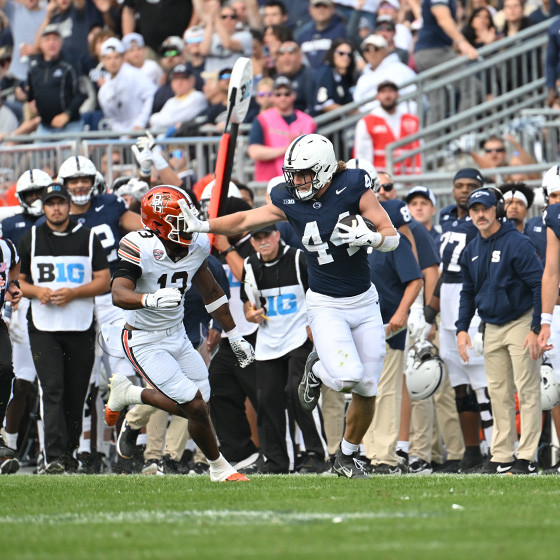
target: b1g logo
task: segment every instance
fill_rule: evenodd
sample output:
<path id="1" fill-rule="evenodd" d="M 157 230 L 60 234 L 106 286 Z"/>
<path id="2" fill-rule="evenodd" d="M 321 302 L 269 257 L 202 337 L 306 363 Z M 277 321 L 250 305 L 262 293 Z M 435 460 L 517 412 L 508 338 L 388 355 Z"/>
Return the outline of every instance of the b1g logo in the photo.
<path id="1" fill-rule="evenodd" d="M 79 263 L 37 263 L 38 275 L 38 283 L 54 282 L 83 284 L 85 273 L 84 265 Z"/>
<path id="2" fill-rule="evenodd" d="M 267 296 L 267 315 L 271 317 L 279 315 L 286 315 L 296 313 L 297 309 L 297 299 L 295 294 L 284 294 L 276 296 Z"/>

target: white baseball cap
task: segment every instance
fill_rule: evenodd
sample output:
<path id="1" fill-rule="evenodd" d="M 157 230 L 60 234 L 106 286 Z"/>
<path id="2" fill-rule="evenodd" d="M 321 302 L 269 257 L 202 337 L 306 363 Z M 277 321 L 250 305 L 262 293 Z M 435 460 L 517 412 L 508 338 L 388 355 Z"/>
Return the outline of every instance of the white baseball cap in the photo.
<path id="1" fill-rule="evenodd" d="M 125 51 L 123 45 L 121 41 L 115 37 L 110 37 L 102 44 L 101 49 L 101 57 L 111 53 L 115 52 L 122 55 Z"/>

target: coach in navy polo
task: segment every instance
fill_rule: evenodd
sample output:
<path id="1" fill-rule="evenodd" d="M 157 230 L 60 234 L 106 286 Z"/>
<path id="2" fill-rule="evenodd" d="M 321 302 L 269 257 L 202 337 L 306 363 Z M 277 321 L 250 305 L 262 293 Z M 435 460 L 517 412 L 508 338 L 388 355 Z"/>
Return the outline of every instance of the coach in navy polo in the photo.
<path id="1" fill-rule="evenodd" d="M 483 473 L 537 474 L 535 461 L 541 429 L 540 380 L 538 359 L 540 355 L 537 336 L 540 330 L 542 265 L 530 240 L 518 231 L 512 222 L 501 222 L 498 215 L 496 190 L 482 188 L 473 192 L 468 199 L 469 214 L 479 233 L 466 247 L 460 261 L 463 279 L 457 328 L 457 344 L 461 358 L 468 362 L 471 345 L 468 328 L 476 309 L 486 325 L 484 340 L 484 359 L 489 391 L 494 417 L 494 429 L 491 447 L 491 460 L 484 466 Z M 514 394 L 517 388 L 521 419 L 521 434 L 516 458 L 514 462 L 514 442 L 516 438 Z"/>

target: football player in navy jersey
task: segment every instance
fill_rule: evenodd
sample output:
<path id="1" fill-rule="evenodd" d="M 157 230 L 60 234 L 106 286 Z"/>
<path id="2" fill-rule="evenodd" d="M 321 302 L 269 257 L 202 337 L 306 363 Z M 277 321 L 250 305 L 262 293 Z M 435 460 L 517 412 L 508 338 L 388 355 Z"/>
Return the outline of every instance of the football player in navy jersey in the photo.
<path id="1" fill-rule="evenodd" d="M 23 298 L 13 312 L 12 321 L 10 325 L 10 334 L 12 345 L 15 380 L 12 389 L 12 396 L 6 412 L 6 439 L 9 447 L 16 449 L 19 433 L 19 428 L 24 415 L 28 396 L 31 394 L 32 385 L 36 377 L 36 372 L 30 348 L 26 315 L 31 301 L 27 298 Z M 52 178 L 45 172 L 39 169 L 31 169 L 23 173 L 18 180 L 16 186 L 16 195 L 22 208 L 22 213 L 4 219 L 0 225 L 0 237 L 10 240 L 16 246 L 22 235 L 32 227 L 43 214 L 42 205 L 40 198 L 44 189 L 52 183 Z"/>
<path id="2" fill-rule="evenodd" d="M 468 363 L 463 362 L 458 353 L 455 324 L 458 318 L 459 300 L 463 279 L 459 260 L 464 249 L 477 235 L 478 231 L 468 214 L 467 202 L 470 195 L 475 189 L 483 186 L 483 177 L 477 169 L 465 168 L 457 172 L 453 181 L 453 193 L 456 203 L 443 209 L 440 214 L 440 223 L 442 230 L 440 252 L 442 270 L 440 296 L 441 321 L 440 326 L 440 354 L 447 367 L 450 382 L 455 391 L 456 402 L 465 444 L 465 451 L 460 468 L 461 472 L 468 472 L 481 466 L 484 461 L 481 453 L 479 431 L 481 423 L 484 431 L 486 441 L 491 442 L 492 418 L 483 358 L 481 355 L 471 357 Z M 476 314 L 470 325 L 469 333 L 472 340 L 478 330 L 481 320 Z M 434 313 L 428 320 L 432 323 L 435 319 Z"/>
<path id="3" fill-rule="evenodd" d="M 286 150 L 283 167 L 285 182 L 272 189 L 270 203 L 258 208 L 202 222 L 185 208 L 186 230 L 228 234 L 257 229 L 278 222 L 289 221 L 302 241 L 308 266 L 309 286 L 306 298 L 309 319 L 316 350 L 308 358 L 299 393 L 301 404 L 309 411 L 317 405 L 322 383 L 337 391 L 352 392 L 353 397 L 347 413 L 344 437 L 335 458 L 333 469 L 338 475 L 350 478 L 367 477 L 363 464 L 357 458 L 359 445 L 372 420 L 374 400 L 385 354 L 384 334 L 377 292 L 371 282 L 367 253 L 368 246 L 384 252 L 394 250 L 399 244 L 399 235 L 373 193 L 371 177 L 361 169 L 346 169 L 346 163 L 337 161 L 332 143 L 326 138 L 315 133 L 297 137 Z M 352 226 L 341 224 L 340 220 L 349 215 L 358 215 Z M 364 218 L 371 220 L 377 231 L 370 229 Z"/>
<path id="4" fill-rule="evenodd" d="M 112 276 L 116 271 L 118 247 L 122 234 L 142 228 L 139 214 L 130 211 L 122 198 L 113 194 L 99 193 L 96 177 L 97 170 L 92 161 L 82 156 L 72 156 L 64 161 L 58 171 L 58 181 L 66 186 L 71 196 L 70 213 L 74 220 L 91 229 L 97 234 L 106 253 Z M 100 455 L 95 453 L 96 421 L 96 395 L 100 380 L 100 364 L 96 361 L 92 377 L 92 388 L 88 401 L 91 405 L 92 450 L 87 440 L 82 439 L 79 451 L 81 461 L 86 472 L 98 472 L 101 467 Z M 110 292 L 95 297 L 95 313 L 98 324 L 123 322 L 123 312 L 112 304 Z M 102 358 L 108 375 L 115 371 L 124 371 L 133 376 L 132 368 L 123 357 L 115 357 L 102 342 L 103 350 Z M 84 424 L 84 431 L 89 427 L 87 418 Z M 102 445 L 103 438 L 99 437 L 99 444 Z"/>

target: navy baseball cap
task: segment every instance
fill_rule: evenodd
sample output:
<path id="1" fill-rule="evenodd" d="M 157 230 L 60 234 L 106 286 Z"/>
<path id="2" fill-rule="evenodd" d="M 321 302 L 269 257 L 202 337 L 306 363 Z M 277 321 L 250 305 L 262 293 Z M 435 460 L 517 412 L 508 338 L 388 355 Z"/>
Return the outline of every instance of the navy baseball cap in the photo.
<path id="1" fill-rule="evenodd" d="M 434 207 L 436 204 L 436 199 L 434 194 L 430 188 L 423 186 L 414 186 L 409 192 L 406 197 L 406 203 L 410 203 L 411 200 L 417 196 L 421 196 L 431 201 Z"/>
<path id="2" fill-rule="evenodd" d="M 43 203 L 52 198 L 58 197 L 63 199 L 67 201 L 71 201 L 71 197 L 66 187 L 58 183 L 53 183 L 45 188 L 42 195 L 41 199 Z"/>
<path id="3" fill-rule="evenodd" d="M 484 183 L 481 173 L 477 169 L 471 168 L 465 168 L 458 170 L 453 179 L 453 185 L 457 180 L 465 178 L 476 181 L 482 186 Z"/>
<path id="4" fill-rule="evenodd" d="M 475 192 L 469 197 L 469 201 L 468 205 L 469 209 L 475 204 L 479 203 L 483 205 L 488 208 L 497 205 L 497 199 L 494 193 L 493 194 L 490 190 L 482 189 Z"/>
<path id="5" fill-rule="evenodd" d="M 254 236 L 261 233 L 271 233 L 278 230 L 276 224 L 270 224 L 272 225 L 265 226 L 261 228 L 251 231 L 250 236 Z"/>

